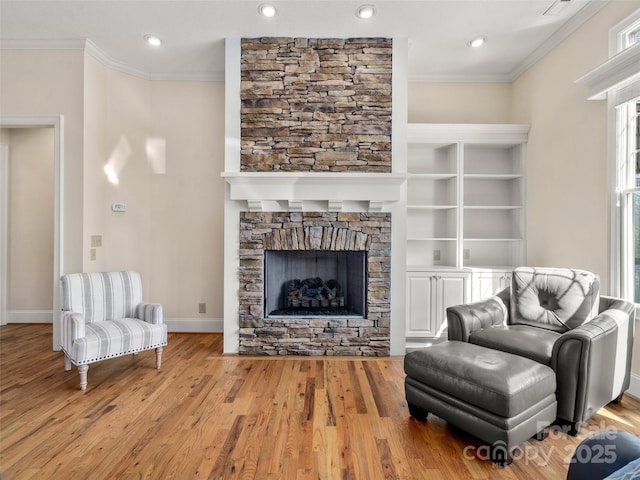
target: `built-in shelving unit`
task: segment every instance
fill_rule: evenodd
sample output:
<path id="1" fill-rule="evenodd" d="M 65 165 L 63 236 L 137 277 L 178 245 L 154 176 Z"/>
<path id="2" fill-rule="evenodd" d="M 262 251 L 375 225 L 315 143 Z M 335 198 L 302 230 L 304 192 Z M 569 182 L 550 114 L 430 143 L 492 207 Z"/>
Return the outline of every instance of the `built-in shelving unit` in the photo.
<path id="1" fill-rule="evenodd" d="M 525 174 L 524 163 L 528 126 L 518 125 L 449 125 L 409 124 L 407 200 L 407 270 L 431 270 L 435 268 L 462 269 L 466 267 L 508 267 L 522 263 L 524 252 L 524 228 Z"/>
<path id="2" fill-rule="evenodd" d="M 525 205 L 526 199 L 525 164 L 526 144 L 529 127 L 525 125 L 447 124 L 408 124 L 407 187 L 407 269 L 409 317 L 407 327 L 407 337 L 430 337 L 434 331 L 440 331 L 446 316 L 444 310 L 453 302 L 469 301 L 503 286 L 514 266 L 525 264 Z M 438 295 L 437 299 L 427 300 L 431 308 L 425 311 L 423 296 Z M 449 284 L 456 286 L 453 292 L 447 292 Z M 467 281 L 463 288 L 459 281 Z"/>

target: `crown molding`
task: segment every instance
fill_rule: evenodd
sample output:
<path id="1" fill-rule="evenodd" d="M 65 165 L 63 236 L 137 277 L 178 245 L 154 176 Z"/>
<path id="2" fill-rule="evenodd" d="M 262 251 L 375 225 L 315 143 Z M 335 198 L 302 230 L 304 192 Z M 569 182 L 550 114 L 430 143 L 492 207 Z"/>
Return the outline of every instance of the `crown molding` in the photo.
<path id="1" fill-rule="evenodd" d="M 158 74 L 146 72 L 121 62 L 115 60 L 110 57 L 91 40 L 86 39 L 85 50 L 88 53 L 105 66 L 114 70 L 141 78 L 146 80 L 155 81 L 224 81 L 224 74 L 221 73 L 209 72 L 194 74 L 174 74 L 162 73 Z"/>
<path id="2" fill-rule="evenodd" d="M 102 64 L 111 69 L 147 80 L 155 81 L 224 81 L 224 73 L 208 72 L 193 74 L 187 74 L 149 73 L 113 59 L 94 43 L 89 39 L 8 39 L 0 41 L 0 50 L 80 50 L 86 52 Z"/>
<path id="3" fill-rule="evenodd" d="M 499 74 L 477 75 L 462 75 L 409 75 L 408 80 L 411 82 L 447 83 L 510 83 L 512 79 L 510 74 Z"/>
<path id="4" fill-rule="evenodd" d="M 510 82 L 513 82 L 568 37 L 610 2 L 610 0 L 591 0 L 588 4 L 583 7 L 577 14 L 572 17 L 564 24 L 540 46 L 535 50 L 509 74 Z"/>

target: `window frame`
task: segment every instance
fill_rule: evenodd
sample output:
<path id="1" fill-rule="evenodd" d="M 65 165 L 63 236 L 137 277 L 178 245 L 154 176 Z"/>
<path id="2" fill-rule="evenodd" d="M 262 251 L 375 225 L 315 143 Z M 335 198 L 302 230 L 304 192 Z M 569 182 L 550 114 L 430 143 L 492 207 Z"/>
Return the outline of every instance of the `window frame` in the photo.
<path id="1" fill-rule="evenodd" d="M 631 104 L 640 101 L 640 78 L 633 78 L 629 81 L 622 82 L 607 90 L 608 120 L 609 196 L 610 209 L 609 258 L 609 294 L 634 301 L 634 275 L 630 270 L 635 268 L 633 237 L 629 231 L 633 226 L 633 195 L 640 191 L 640 187 L 636 187 L 635 176 L 629 161 L 630 150 L 636 148 L 630 144 L 630 139 L 623 130 L 630 122 Z M 629 42 L 629 35 L 640 30 L 640 8 L 612 28 L 609 33 L 609 55 L 610 59 L 640 48 L 640 42 Z M 628 140 L 623 144 L 619 141 L 623 136 Z"/>

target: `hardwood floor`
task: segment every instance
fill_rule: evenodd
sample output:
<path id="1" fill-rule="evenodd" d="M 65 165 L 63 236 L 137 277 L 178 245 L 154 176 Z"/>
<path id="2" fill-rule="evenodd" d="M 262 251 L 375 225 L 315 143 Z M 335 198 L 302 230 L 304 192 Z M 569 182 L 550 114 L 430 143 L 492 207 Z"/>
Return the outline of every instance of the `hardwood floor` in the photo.
<path id="1" fill-rule="evenodd" d="M 284 357 L 278 358 L 223 356 L 221 334 L 170 334 L 160 371 L 155 370 L 155 353 L 151 351 L 90 365 L 87 391 L 79 391 L 77 368 L 65 373 L 63 353 L 51 351 L 51 325 L 8 325 L 0 328 L 0 468 L 3 480 L 68 478 L 95 479 L 417 479 L 514 479 L 565 478 L 571 456 L 579 442 L 591 433 L 610 427 L 640 433 L 640 402 L 627 394 L 620 405 L 609 405 L 592 418 L 576 439 L 553 430 L 544 442 L 532 440 L 522 446 L 512 466 L 500 469 L 484 458 L 482 443 L 431 415 L 425 423 L 410 419 L 404 397 L 403 357 L 389 357 L 377 359 Z"/>

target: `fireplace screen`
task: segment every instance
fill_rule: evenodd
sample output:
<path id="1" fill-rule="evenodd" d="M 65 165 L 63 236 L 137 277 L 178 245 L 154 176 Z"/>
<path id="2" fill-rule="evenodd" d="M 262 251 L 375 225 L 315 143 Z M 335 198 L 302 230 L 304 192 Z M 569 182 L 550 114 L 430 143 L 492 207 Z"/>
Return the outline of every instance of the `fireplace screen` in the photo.
<path id="1" fill-rule="evenodd" d="M 366 314 L 366 288 L 367 282 L 366 251 L 274 251 L 265 251 L 264 282 L 266 317 L 310 316 L 319 317 L 335 316 L 364 318 Z"/>

